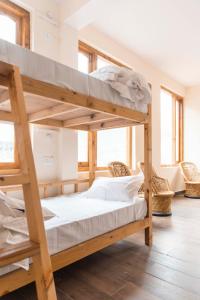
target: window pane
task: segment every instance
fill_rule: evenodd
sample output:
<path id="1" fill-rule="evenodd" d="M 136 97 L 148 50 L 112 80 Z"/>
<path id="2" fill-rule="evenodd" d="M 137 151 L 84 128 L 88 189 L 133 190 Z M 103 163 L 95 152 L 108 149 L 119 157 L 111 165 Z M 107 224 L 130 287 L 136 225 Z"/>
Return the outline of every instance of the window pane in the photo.
<path id="1" fill-rule="evenodd" d="M 112 63 L 106 60 L 99 56 L 97 58 L 97 69 L 107 66 L 112 65 Z"/>
<path id="2" fill-rule="evenodd" d="M 12 20 L 12 19 L 7 16 L 3 15 L 0 14 L 0 38 L 8 41 L 12 43 L 16 43 L 16 22 Z"/>
<path id="3" fill-rule="evenodd" d="M 83 131 L 79 130 L 78 133 L 78 162 L 88 162 L 88 133 L 87 131 Z"/>
<path id="4" fill-rule="evenodd" d="M 179 143 L 180 131 L 179 124 L 180 112 L 179 105 L 179 101 L 176 100 L 176 162 L 179 162 Z"/>
<path id="5" fill-rule="evenodd" d="M 14 162 L 14 128 L 13 124 L 7 123 L 0 123 L 0 161 L 1 163 Z"/>
<path id="6" fill-rule="evenodd" d="M 78 70 L 81 72 L 88 74 L 89 72 L 89 57 L 88 55 L 83 53 L 84 52 L 79 52 L 78 55 Z"/>
<path id="7" fill-rule="evenodd" d="M 170 164 L 174 163 L 173 158 L 173 96 L 169 93 L 164 90 L 161 90 L 161 164 Z"/>
<path id="8" fill-rule="evenodd" d="M 127 163 L 127 128 L 120 128 L 118 129 L 113 129 L 105 130 L 97 132 L 97 166 L 100 167 L 104 166 L 103 167 L 107 166 L 110 162 L 116 160 L 121 161 L 125 163 Z"/>

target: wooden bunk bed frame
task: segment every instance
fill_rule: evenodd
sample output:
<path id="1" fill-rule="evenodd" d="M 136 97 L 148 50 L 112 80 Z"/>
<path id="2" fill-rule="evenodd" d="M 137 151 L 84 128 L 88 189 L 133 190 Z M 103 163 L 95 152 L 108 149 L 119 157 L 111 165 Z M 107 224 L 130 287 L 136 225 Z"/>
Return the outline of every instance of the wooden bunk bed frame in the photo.
<path id="1" fill-rule="evenodd" d="M 145 230 L 145 244 L 151 247 L 152 241 L 152 204 L 151 179 L 152 161 L 151 126 L 151 105 L 149 105 L 147 114 L 109 103 L 100 99 L 85 95 L 48 83 L 40 81 L 21 75 L 17 67 L 6 63 L 0 62 L 0 104 L 4 103 L 0 107 L 0 120 L 12 122 L 16 122 L 16 116 L 10 108 L 9 101 L 19 99 L 15 102 L 20 113 L 21 107 L 21 103 L 26 103 L 26 117 L 23 121 L 23 125 L 28 127 L 28 122 L 44 126 L 69 128 L 77 130 L 85 130 L 89 131 L 89 183 L 91 184 L 95 177 L 95 164 L 94 157 L 95 150 L 94 138 L 97 130 L 138 125 L 144 125 L 144 160 L 145 168 L 144 193 L 148 211 L 145 219 L 131 223 L 77 245 L 51 256 L 51 264 L 49 264 L 48 259 L 44 262 L 44 256 L 41 255 L 41 264 L 47 263 L 50 268 L 42 269 L 42 275 L 38 277 L 38 272 L 34 272 L 34 264 L 31 264 L 29 271 L 21 269 L 11 272 L 0 277 L 0 296 L 4 295 L 36 280 L 37 291 L 39 299 L 56 299 L 54 283 L 51 275 L 51 267 L 55 271 L 110 245 L 119 240 L 140 230 Z M 19 165 L 14 169 L 0 169 L 0 187 L 6 191 L 18 189 L 21 182 L 17 176 L 21 169 Z M 38 238 L 32 235 L 32 241 L 39 243 L 41 252 L 42 250 L 49 258 L 48 251 L 43 249 L 47 245 L 45 233 Z M 3 252 L 3 260 L 9 262 L 15 261 L 9 258 L 15 256 L 16 249 L 12 248 L 8 254 L 4 255 L 4 250 L 0 249 L 0 267 Z M 31 212 L 29 206 L 34 210 L 38 209 L 41 210 L 41 205 L 31 204 L 25 199 L 27 214 L 27 220 L 31 219 Z M 75 184 L 75 189 L 77 192 L 77 184 L 87 182 L 82 180 L 56 182 L 56 184 L 61 186 L 61 193 L 65 184 Z M 41 185 L 45 191 L 52 182 Z M 22 187 L 26 184 L 25 175 L 19 177 L 24 180 Z M 35 188 L 38 195 L 38 185 L 33 187 L 32 194 Z M 19 157 L 19 161 L 23 162 L 23 157 Z M 20 130 L 16 130 L 16 135 L 19 135 Z M 31 96 L 31 102 L 26 98 Z M 18 260 L 24 257 L 19 255 Z M 17 77 L 17 82 L 12 80 Z M 34 195 L 33 196 L 29 202 L 33 201 Z M 25 139 L 31 139 L 27 135 Z M 32 229 L 30 224 L 29 233 Z M 14 177 L 13 181 L 10 177 Z"/>

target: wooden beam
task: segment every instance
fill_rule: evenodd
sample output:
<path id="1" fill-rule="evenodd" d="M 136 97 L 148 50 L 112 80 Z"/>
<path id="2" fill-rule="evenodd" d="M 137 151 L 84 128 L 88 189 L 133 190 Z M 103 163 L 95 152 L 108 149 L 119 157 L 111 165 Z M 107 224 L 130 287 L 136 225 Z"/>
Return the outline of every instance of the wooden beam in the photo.
<path id="1" fill-rule="evenodd" d="M 88 115 L 71 119 L 64 121 L 64 127 L 68 127 L 77 126 L 85 124 L 92 124 L 100 121 L 104 121 L 113 119 L 117 118 L 115 116 L 103 113 L 91 113 Z"/>
<path id="2" fill-rule="evenodd" d="M 134 121 L 142 123 L 147 123 L 147 114 L 137 111 L 102 100 L 98 99 L 94 97 L 82 94 L 71 90 L 67 88 L 60 87 L 49 83 L 36 80 L 22 75 L 22 79 L 24 91 L 33 94 L 43 96 L 48 98 L 53 99 L 61 103 L 65 103 L 74 105 L 80 107 L 91 109 L 96 111 L 103 112 L 117 116 Z M 0 85 L 1 83 L 1 77 L 0 79 Z M 3 79 L 2 83 L 5 82 Z"/>
<path id="3" fill-rule="evenodd" d="M 48 118 L 48 119 L 68 112 L 69 113 L 73 111 L 80 109 L 72 105 L 62 104 L 57 104 L 59 105 L 52 106 L 43 110 L 41 110 L 37 112 L 33 113 L 29 115 L 29 122 L 33 122 Z"/>
<path id="4" fill-rule="evenodd" d="M 57 128 L 63 127 L 63 121 L 54 119 L 46 119 L 37 121 L 33 122 L 31 122 L 31 123 L 38 125 L 50 127 L 59 127 Z"/>
<path id="5" fill-rule="evenodd" d="M 4 248 L 0 248 L 0 267 L 3 267 L 13 263 L 15 263 L 22 260 L 26 258 L 29 258 L 39 254 L 39 243 L 35 243 L 31 241 L 27 241 L 19 243 L 18 243 L 15 245 L 11 245 L 7 246 Z"/>
<path id="6" fill-rule="evenodd" d="M 97 133 L 93 131 L 89 131 L 89 153 L 88 157 L 89 163 L 89 185 L 91 186 L 95 178 L 95 171 L 96 167 L 97 151 Z"/>
<path id="7" fill-rule="evenodd" d="M 4 90 L 0 91 L 0 103 L 2 103 L 8 100 L 9 98 L 9 94 L 8 90 Z"/>
<path id="8" fill-rule="evenodd" d="M 1 110 L 0 111 L 0 121 L 12 122 L 17 121 L 17 116 L 15 116 L 10 112 L 5 111 Z"/>
<path id="9" fill-rule="evenodd" d="M 89 126 L 89 128 L 91 131 L 95 131 L 100 130 L 114 128 L 124 127 L 133 126 L 135 125 L 135 123 L 131 121 L 122 119 L 121 118 L 117 118 L 114 120 L 102 122 L 97 123 Z"/>
<path id="10" fill-rule="evenodd" d="M 149 246 L 153 245 L 152 244 L 152 134 L 151 113 L 151 105 L 148 105 L 148 113 L 149 119 L 149 123 L 144 125 L 144 196 L 147 203 L 147 216 L 149 219 L 149 225 L 150 226 L 145 229 L 145 244 Z"/>

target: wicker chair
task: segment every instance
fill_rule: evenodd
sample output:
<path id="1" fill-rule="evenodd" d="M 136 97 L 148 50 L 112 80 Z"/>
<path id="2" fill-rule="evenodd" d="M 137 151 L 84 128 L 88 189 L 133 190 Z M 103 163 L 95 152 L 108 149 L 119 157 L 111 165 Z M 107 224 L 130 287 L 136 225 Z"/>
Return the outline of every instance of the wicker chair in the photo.
<path id="1" fill-rule="evenodd" d="M 180 165 L 184 178 L 185 184 L 185 197 L 194 198 L 200 198 L 200 173 L 197 167 L 194 163 L 188 162 L 181 162 Z"/>
<path id="2" fill-rule="evenodd" d="M 152 169 L 152 190 L 153 194 L 152 201 L 152 214 L 155 216 L 169 216 L 172 214 L 171 209 L 171 204 L 174 193 L 170 188 L 169 184 L 167 180 L 158 176 L 155 171 L 156 170 Z M 139 168 L 144 174 L 144 163 L 141 162 L 137 164 Z M 144 184 L 143 184 L 140 189 L 139 193 L 144 193 Z"/>
<path id="3" fill-rule="evenodd" d="M 112 176 L 114 177 L 129 176 L 131 175 L 131 171 L 130 170 L 124 163 L 118 161 L 114 161 L 112 162 L 111 162 L 108 166 Z"/>

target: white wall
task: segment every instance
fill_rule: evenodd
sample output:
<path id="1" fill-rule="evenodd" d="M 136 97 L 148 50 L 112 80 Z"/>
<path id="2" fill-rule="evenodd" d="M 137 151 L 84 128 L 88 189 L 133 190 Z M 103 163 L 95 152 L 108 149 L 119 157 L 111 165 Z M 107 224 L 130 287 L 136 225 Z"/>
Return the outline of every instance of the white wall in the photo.
<path id="1" fill-rule="evenodd" d="M 26 0 L 20 1 L 16 0 L 15 2 L 22 5 L 31 12 L 32 44 L 32 49 L 37 52 L 68 65 L 72 67 L 77 67 L 78 39 L 85 41 L 102 51 L 142 73 L 152 85 L 153 105 L 153 123 L 152 127 L 153 131 L 153 164 L 159 174 L 167 177 L 172 185 L 173 189 L 177 191 L 183 189 L 183 182 L 177 167 L 169 168 L 160 168 L 160 84 L 179 94 L 184 96 L 185 90 L 183 86 L 146 62 L 131 51 L 116 42 L 110 37 L 103 34 L 91 26 L 86 27 L 79 32 L 75 29 L 66 24 L 65 19 L 71 15 L 82 3 L 86 3 L 88 0 L 61 1 L 62 5 L 59 9 L 58 1 L 50 0 Z M 59 153 L 59 159 L 55 160 L 51 168 L 51 176 L 55 178 L 60 177 L 71 177 L 75 176 L 76 161 L 77 155 L 77 150 L 76 133 L 70 133 L 65 135 L 64 150 L 51 148 L 52 152 L 48 154 Z M 44 145 L 38 144 L 35 149 L 37 160 L 37 170 L 39 178 L 43 178 L 47 175 L 50 176 L 49 171 L 50 166 L 45 165 L 41 168 L 39 163 L 40 157 L 44 150 L 44 157 L 46 152 Z M 137 160 L 143 160 L 143 129 L 138 126 L 136 134 L 136 156 Z M 70 173 L 66 173 L 60 168 L 63 158 L 71 169 Z M 55 141 L 60 140 L 61 133 L 58 131 L 52 135 Z M 44 131 L 42 134 L 46 140 Z M 58 166 L 59 171 L 55 170 Z"/>
<path id="2" fill-rule="evenodd" d="M 14 0 L 15 3 L 22 6 L 30 12 L 31 20 L 31 50 L 72 67 L 77 67 L 77 56 L 78 34 L 74 29 L 60 21 L 60 8 L 57 1 L 53 0 Z M 61 130 L 57 129 L 52 129 L 36 126 L 32 126 L 32 140 L 34 156 L 38 180 L 43 181 L 43 180 L 76 178 L 77 174 L 77 137 L 75 132 L 65 129 Z"/>
<path id="3" fill-rule="evenodd" d="M 185 155 L 185 159 L 186 161 L 190 161 L 196 163 L 199 168 L 200 166 L 200 124 L 199 120 L 200 112 L 200 86 L 195 86 L 187 89 L 186 92 L 184 111 L 185 117 L 184 127 L 185 135 L 184 143 Z"/>

